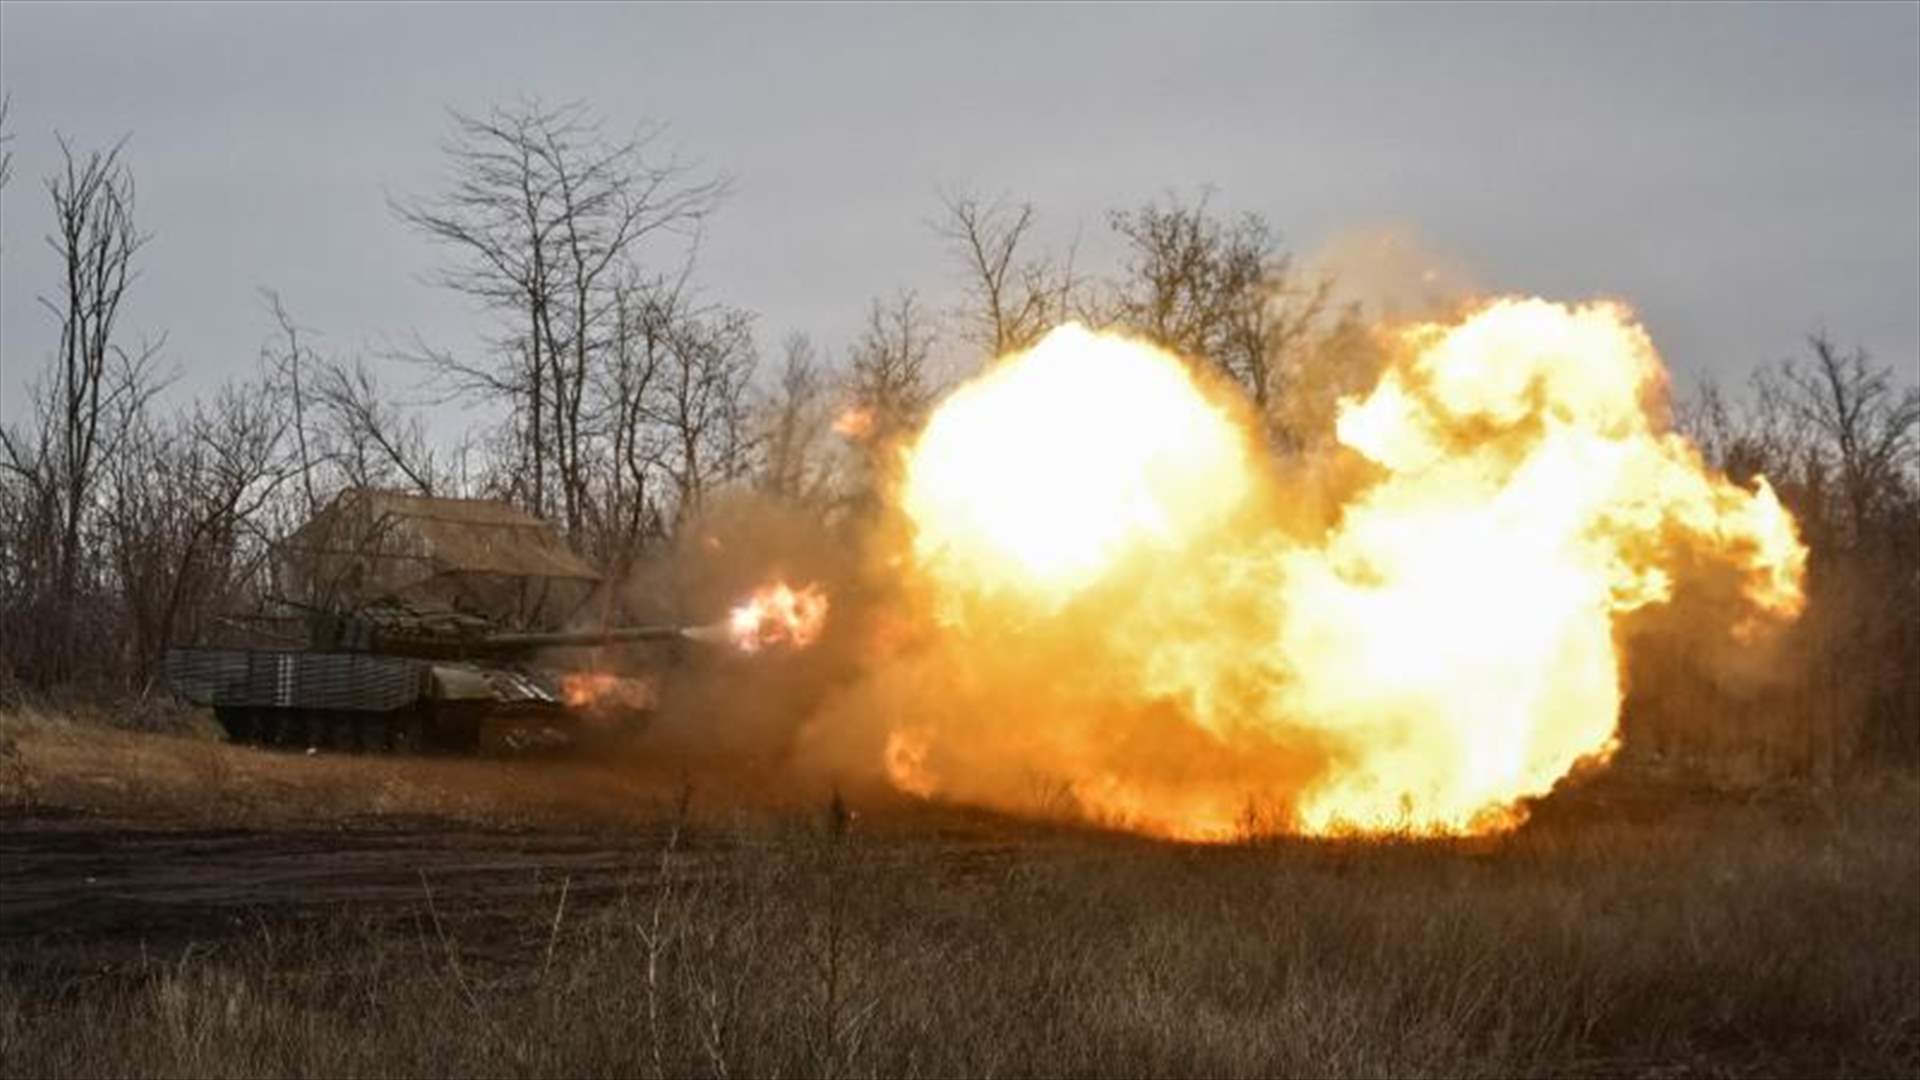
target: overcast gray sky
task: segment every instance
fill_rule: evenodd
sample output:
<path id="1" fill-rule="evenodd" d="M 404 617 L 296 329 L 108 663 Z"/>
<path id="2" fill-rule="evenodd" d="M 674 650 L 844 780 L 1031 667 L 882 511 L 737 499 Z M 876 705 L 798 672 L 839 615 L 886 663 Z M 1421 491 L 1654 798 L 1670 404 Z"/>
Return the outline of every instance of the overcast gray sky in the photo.
<path id="1" fill-rule="evenodd" d="M 1488 289 L 1631 301 L 1683 379 L 1710 371 L 1731 382 L 1791 350 L 1817 324 L 1912 374 L 1920 353 L 1920 5 L 1840 6 L 870 6 L 162 6 L 45 6 L 0 4 L 0 87 L 11 94 L 15 180 L 0 198 L 0 412 L 18 419 L 24 385 L 50 354 L 56 326 L 34 299 L 55 285 L 43 178 L 56 164 L 55 130 L 88 148 L 130 133 L 141 223 L 155 234 L 123 326 L 129 335 L 165 332 L 186 393 L 248 369 L 270 329 L 255 288 L 271 284 L 332 352 L 348 353 L 419 335 L 449 348 L 474 348 L 481 325 L 464 302 L 422 282 L 438 253 L 394 222 L 384 196 L 434 191 L 448 106 L 475 111 L 522 94 L 593 103 L 617 128 L 663 120 L 681 153 L 735 177 L 735 194 L 707 231 L 700 268 L 709 295 L 760 312 L 763 350 L 801 329 L 837 353 L 853 335 L 869 297 L 913 286 L 937 306 L 950 302 L 957 279 L 928 225 L 943 186 L 1034 201 L 1052 244 L 1082 233 L 1090 262 L 1111 255 L 1101 214 L 1164 192 L 1217 188 L 1217 206 L 1264 212 L 1305 255 L 1354 232 L 1388 227 L 1416 234 Z"/>

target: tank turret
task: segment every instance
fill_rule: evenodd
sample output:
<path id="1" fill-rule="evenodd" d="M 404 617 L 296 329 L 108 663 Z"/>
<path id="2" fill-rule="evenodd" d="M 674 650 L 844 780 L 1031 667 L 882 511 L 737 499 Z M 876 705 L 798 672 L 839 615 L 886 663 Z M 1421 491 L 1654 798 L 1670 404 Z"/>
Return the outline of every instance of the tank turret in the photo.
<path id="1" fill-rule="evenodd" d="M 558 631 L 502 631 L 483 619 L 462 612 L 424 612 L 412 607 L 390 603 L 346 612 L 311 611 L 307 620 L 310 646 L 315 650 L 374 653 L 433 660 L 531 660 L 546 650 L 592 648 L 641 642 L 674 642 L 690 640 L 688 630 L 675 626 L 628 626 Z"/>

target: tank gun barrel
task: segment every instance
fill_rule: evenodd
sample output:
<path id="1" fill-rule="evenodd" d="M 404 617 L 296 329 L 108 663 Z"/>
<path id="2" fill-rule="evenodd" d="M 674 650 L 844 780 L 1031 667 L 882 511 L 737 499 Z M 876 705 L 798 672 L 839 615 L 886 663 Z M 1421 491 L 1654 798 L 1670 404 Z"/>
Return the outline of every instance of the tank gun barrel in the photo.
<path id="1" fill-rule="evenodd" d="M 634 642 L 675 642 L 693 638 L 683 627 L 668 625 L 625 626 L 564 631 L 497 631 L 471 625 L 395 622 L 350 615 L 338 616 L 322 614 L 310 621 L 310 641 L 316 650 L 370 653 L 431 660 L 511 659 L 528 658 L 541 650 L 559 648 L 587 648 Z"/>
<path id="2" fill-rule="evenodd" d="M 430 659 L 525 659 L 542 650 L 561 648 L 587 648 L 634 642 L 676 642 L 688 638 L 681 627 L 669 626 L 635 626 L 560 632 L 494 632 L 458 637 L 424 636 L 376 630 L 364 647 L 364 651 Z"/>
<path id="3" fill-rule="evenodd" d="M 489 634 L 476 640 L 473 644 L 477 651 L 519 652 L 547 648 L 576 647 L 591 647 L 611 644 L 654 641 L 677 641 L 689 638 L 685 628 L 674 626 L 631 626 L 575 631 L 499 633 Z"/>

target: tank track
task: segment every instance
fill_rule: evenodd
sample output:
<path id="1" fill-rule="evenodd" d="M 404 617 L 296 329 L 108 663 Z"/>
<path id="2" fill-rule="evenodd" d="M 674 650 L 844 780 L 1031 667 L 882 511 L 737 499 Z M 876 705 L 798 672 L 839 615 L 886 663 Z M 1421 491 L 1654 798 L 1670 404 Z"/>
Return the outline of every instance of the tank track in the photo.
<path id="1" fill-rule="evenodd" d="M 471 754 L 480 750 L 482 718 L 469 716 L 449 716 L 414 708 L 383 712 L 252 706 L 220 706 L 214 712 L 230 742 L 290 750 L 318 750 L 363 754 Z"/>

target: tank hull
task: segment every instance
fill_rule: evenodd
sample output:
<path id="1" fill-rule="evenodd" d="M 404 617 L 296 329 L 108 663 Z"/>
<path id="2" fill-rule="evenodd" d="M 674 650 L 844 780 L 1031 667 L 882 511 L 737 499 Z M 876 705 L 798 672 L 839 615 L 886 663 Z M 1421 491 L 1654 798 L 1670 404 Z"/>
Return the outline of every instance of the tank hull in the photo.
<path id="1" fill-rule="evenodd" d="M 411 658 L 297 650 L 193 648 L 172 650 L 167 657 L 168 679 L 178 694 L 211 710 L 231 741 L 294 750 L 321 750 L 352 753 L 465 753 L 573 742 L 590 731 L 633 728 L 646 720 L 644 711 L 626 707 L 569 708 L 547 676 L 530 670 L 461 663 L 436 663 Z"/>

